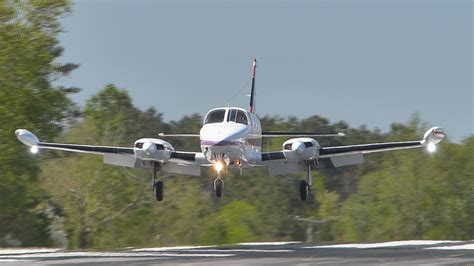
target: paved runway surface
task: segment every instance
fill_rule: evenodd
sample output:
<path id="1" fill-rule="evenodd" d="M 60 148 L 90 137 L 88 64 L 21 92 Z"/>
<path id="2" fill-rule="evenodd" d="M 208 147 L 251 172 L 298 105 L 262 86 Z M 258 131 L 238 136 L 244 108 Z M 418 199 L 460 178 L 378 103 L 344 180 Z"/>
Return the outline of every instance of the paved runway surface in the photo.
<path id="1" fill-rule="evenodd" d="M 246 243 L 230 246 L 213 246 L 171 247 L 135 249 L 131 248 L 126 250 L 107 252 L 66 251 L 56 249 L 0 249 L 0 264 L 5 265 L 83 265 L 87 264 L 102 265 L 238 265 L 337 265 L 345 264 L 358 265 L 382 265 L 474 265 L 474 241 L 433 241 L 414 240 L 410 241 L 399 241 L 363 244 L 349 244 L 329 245 L 292 242 Z"/>

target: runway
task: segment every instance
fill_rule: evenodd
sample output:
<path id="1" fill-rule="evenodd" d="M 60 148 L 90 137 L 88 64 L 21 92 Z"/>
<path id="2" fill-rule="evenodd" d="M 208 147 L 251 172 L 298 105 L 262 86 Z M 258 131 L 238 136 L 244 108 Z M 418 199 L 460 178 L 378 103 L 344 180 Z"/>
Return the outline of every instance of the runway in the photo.
<path id="1" fill-rule="evenodd" d="M 18 248 L 12 249 L 0 249 L 0 264 L 5 265 L 81 265 L 90 264 L 113 265 L 217 265 L 225 264 L 230 265 L 337 265 L 345 264 L 358 265 L 415 265 L 447 265 L 451 264 L 462 265 L 474 265 L 474 241 L 446 241 L 412 240 L 374 243 L 352 243 L 332 245 L 312 243 L 288 242 L 244 243 L 228 246 L 193 246 L 171 247 L 145 248 L 138 249 L 134 248 L 106 252 L 84 251 L 66 251 L 58 249 L 39 248 L 25 249 Z"/>

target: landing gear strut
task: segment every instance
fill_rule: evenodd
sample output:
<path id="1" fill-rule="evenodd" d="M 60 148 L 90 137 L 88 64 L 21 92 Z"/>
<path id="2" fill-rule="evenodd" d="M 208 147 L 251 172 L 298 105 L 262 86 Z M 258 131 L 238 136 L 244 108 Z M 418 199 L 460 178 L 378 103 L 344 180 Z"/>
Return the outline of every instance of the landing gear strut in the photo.
<path id="1" fill-rule="evenodd" d="M 312 181 L 311 166 L 308 162 L 307 167 L 307 176 L 306 181 L 302 180 L 300 182 L 300 197 L 302 201 L 306 201 L 306 200 L 309 196 L 310 188 L 312 185 Z"/>
<path id="2" fill-rule="evenodd" d="M 152 183 L 154 195 L 157 201 L 162 201 L 164 197 L 164 186 L 162 181 L 161 180 L 157 181 L 157 172 L 159 171 L 160 167 L 159 163 L 158 162 L 154 162 L 153 170 L 153 174 Z"/>

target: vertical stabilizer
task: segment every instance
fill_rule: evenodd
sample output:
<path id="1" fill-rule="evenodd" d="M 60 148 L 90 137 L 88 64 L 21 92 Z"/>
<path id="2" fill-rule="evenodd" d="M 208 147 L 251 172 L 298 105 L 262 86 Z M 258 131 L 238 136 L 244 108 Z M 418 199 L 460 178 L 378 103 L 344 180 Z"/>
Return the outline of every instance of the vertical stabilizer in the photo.
<path id="1" fill-rule="evenodd" d="M 257 63 L 256 58 L 254 58 L 253 65 L 252 77 L 251 92 L 250 97 L 249 112 L 254 113 L 256 112 L 255 103 L 256 94 L 255 91 L 255 85 L 256 67 Z"/>

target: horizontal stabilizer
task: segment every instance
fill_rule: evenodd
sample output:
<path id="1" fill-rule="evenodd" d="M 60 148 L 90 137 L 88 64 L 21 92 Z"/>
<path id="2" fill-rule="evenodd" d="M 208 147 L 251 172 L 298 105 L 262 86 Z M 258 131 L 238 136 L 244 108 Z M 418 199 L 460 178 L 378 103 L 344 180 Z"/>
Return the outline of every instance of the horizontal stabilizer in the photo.
<path id="1" fill-rule="evenodd" d="M 323 133 L 303 132 L 292 132 L 272 131 L 268 131 L 266 132 L 262 132 L 262 137 L 341 137 L 346 136 L 345 133 Z"/>
<path id="2" fill-rule="evenodd" d="M 173 134 L 159 133 L 158 135 L 161 137 L 198 137 L 201 135 L 197 134 L 186 134 L 188 133 L 182 134 L 181 133 Z"/>

